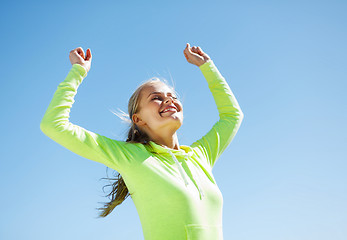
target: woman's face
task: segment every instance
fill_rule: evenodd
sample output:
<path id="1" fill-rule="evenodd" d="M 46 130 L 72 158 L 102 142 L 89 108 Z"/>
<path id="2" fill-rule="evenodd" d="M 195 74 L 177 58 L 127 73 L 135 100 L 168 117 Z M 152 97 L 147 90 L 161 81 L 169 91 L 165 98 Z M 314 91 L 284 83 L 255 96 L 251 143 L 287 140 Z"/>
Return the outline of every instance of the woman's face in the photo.
<path id="1" fill-rule="evenodd" d="M 169 129 L 175 132 L 182 125 L 183 121 L 183 108 L 180 102 L 177 98 L 174 91 L 165 84 L 161 82 L 155 82 L 147 85 L 142 89 L 139 98 L 139 103 L 137 112 L 132 117 L 135 124 L 136 124 L 150 135 L 153 134 L 160 135 L 161 131 L 165 129 Z"/>

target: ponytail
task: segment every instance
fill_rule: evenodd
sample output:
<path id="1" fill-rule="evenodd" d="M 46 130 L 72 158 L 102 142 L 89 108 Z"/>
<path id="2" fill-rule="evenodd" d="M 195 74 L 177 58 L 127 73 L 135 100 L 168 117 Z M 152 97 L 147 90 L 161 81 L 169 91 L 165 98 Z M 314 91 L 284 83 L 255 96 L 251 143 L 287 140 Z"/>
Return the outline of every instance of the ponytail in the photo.
<path id="1" fill-rule="evenodd" d="M 132 115 L 139 110 L 139 99 L 141 90 L 148 84 L 152 84 L 156 82 L 163 82 L 158 79 L 154 78 L 144 83 L 139 87 L 138 87 L 129 100 L 128 107 L 129 117 L 131 122 L 131 126 L 129 130 L 128 135 L 126 142 L 133 143 L 140 143 L 148 146 L 150 140 L 147 134 L 139 129 L 132 121 Z M 104 207 L 97 209 L 101 210 L 100 217 L 105 217 L 113 211 L 115 207 L 121 204 L 130 194 L 126 185 L 121 175 L 120 176 L 119 172 L 116 178 L 103 178 L 105 179 L 112 180 L 116 181 L 114 183 L 104 186 L 104 188 L 110 186 L 112 187 L 112 191 L 105 196 L 110 198 L 110 202 L 104 204 Z"/>

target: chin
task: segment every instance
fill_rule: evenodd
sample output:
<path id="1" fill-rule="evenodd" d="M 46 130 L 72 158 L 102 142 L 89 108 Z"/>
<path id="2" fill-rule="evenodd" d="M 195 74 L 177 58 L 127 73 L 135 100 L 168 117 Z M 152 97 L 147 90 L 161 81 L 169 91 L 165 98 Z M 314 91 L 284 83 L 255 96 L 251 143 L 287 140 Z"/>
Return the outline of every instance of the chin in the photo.
<path id="1" fill-rule="evenodd" d="M 170 121 L 173 126 L 176 126 L 174 127 L 178 129 L 182 126 L 183 122 L 183 119 L 181 118 L 176 118 L 172 119 L 172 121 Z"/>

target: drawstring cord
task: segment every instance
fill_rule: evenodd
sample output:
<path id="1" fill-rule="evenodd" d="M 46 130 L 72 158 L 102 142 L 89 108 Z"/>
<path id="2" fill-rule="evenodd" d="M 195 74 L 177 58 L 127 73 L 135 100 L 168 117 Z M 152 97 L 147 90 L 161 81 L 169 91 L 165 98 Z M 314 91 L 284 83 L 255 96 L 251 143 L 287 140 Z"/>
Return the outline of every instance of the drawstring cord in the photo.
<path id="1" fill-rule="evenodd" d="M 172 157 L 178 167 L 179 171 L 181 175 L 184 180 L 185 184 L 186 187 L 189 183 L 186 176 L 185 172 L 175 156 L 170 150 L 167 150 L 168 152 Z M 204 197 L 204 194 L 198 183 L 196 184 L 201 198 Z"/>
<path id="2" fill-rule="evenodd" d="M 179 171 L 181 175 L 184 180 L 186 187 L 189 183 L 187 179 L 186 176 L 186 175 L 181 165 L 178 161 L 174 154 L 169 150 L 167 150 L 170 154 L 174 160 L 178 167 Z"/>
<path id="3" fill-rule="evenodd" d="M 200 187 L 197 181 L 197 187 L 201 196 L 201 198 L 204 197 L 204 193 L 202 189 Z M 196 172 L 195 169 L 194 171 Z"/>

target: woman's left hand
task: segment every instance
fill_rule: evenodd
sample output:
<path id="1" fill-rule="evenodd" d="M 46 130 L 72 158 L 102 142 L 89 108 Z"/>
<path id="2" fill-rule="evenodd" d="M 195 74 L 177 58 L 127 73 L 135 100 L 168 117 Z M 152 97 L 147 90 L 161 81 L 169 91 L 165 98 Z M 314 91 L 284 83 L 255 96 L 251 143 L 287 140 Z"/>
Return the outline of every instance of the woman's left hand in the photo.
<path id="1" fill-rule="evenodd" d="M 195 65 L 199 67 L 206 62 L 210 60 L 210 57 L 205 53 L 202 50 L 199 46 L 197 48 L 196 46 L 190 47 L 190 45 L 191 44 L 187 43 L 186 47 L 183 52 L 188 62 Z"/>

